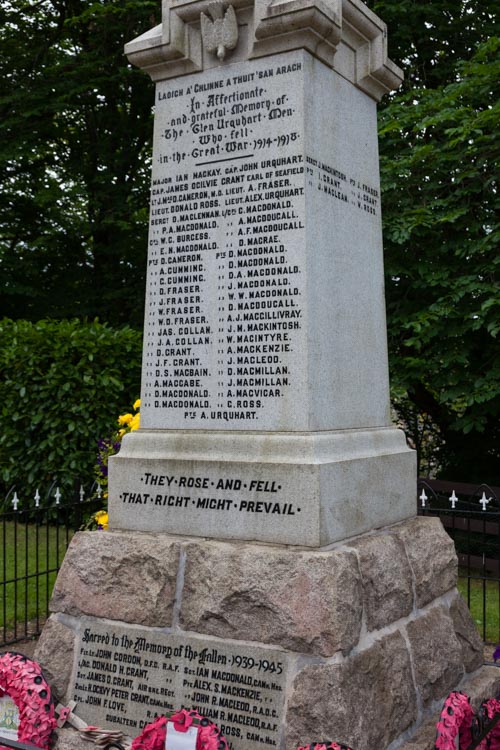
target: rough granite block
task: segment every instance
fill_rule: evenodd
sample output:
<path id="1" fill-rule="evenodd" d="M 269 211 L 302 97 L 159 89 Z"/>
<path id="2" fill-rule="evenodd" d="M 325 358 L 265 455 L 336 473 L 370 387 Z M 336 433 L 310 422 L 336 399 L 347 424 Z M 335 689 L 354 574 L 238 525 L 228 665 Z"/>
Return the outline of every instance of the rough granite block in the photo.
<path id="1" fill-rule="evenodd" d="M 367 625 L 369 631 L 381 628 L 392 623 L 405 616 L 409 615 L 413 607 L 413 596 L 412 575 L 403 543 L 397 535 L 382 533 L 368 536 L 353 544 L 353 548 L 358 551 L 362 578 L 363 594 Z"/>
<path id="2" fill-rule="evenodd" d="M 357 643 L 361 625 L 362 598 L 359 572 L 355 553 L 344 550 L 321 552 L 285 550 L 254 545 L 241 545 L 221 543 L 193 543 L 188 546 L 181 613 L 181 622 L 184 629 L 232 639 L 258 641 L 305 653 L 329 656 L 340 650 L 347 652 Z"/>
<path id="3" fill-rule="evenodd" d="M 171 625 L 179 557 L 179 543 L 164 535 L 91 531 L 77 534 L 72 540 L 65 557 L 54 589 L 50 605 L 52 611 L 78 616 L 83 614 L 107 619 L 160 627 Z"/>
<path id="4" fill-rule="evenodd" d="M 454 632 L 453 622 L 445 606 L 438 606 L 433 608 L 423 616 L 411 622 L 406 626 L 411 647 L 416 683 L 425 704 L 443 698 L 459 684 L 464 672 L 461 647 Z"/>
<path id="5" fill-rule="evenodd" d="M 444 529 L 439 519 L 432 517 L 417 517 L 394 528 L 395 532 L 404 542 L 415 580 L 416 596 L 416 604 L 419 609 L 456 586 L 457 580 L 457 558 L 453 542 Z"/>
<path id="6" fill-rule="evenodd" d="M 416 693 L 412 678 L 409 655 L 403 638 L 398 632 L 382 639 L 369 648 L 341 664 L 310 666 L 299 672 L 293 684 L 286 717 L 287 745 L 289 750 L 313 741 L 329 739 L 346 744 L 358 750 L 373 750 L 377 748 L 385 748 L 417 719 Z"/>

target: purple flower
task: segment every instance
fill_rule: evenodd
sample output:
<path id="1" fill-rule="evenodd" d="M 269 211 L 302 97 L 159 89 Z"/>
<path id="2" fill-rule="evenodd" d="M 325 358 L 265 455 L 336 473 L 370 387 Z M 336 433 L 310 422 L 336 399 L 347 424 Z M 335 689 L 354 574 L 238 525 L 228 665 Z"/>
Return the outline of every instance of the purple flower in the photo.
<path id="1" fill-rule="evenodd" d="M 497 646 L 493 654 L 493 658 L 495 662 L 499 659 L 500 659 L 500 646 Z"/>

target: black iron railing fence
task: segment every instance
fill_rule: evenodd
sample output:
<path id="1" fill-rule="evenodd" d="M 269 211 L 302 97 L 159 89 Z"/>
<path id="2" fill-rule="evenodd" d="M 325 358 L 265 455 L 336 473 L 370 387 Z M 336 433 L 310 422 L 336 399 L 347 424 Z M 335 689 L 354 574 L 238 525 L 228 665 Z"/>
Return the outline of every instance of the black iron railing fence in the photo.
<path id="1" fill-rule="evenodd" d="M 454 541 L 459 561 L 459 588 L 467 603 L 484 642 L 500 643 L 500 488 L 486 485 L 474 485 L 426 479 L 420 479 L 418 483 L 418 513 L 424 515 L 435 515 L 439 517 L 443 525 Z"/>
<path id="2" fill-rule="evenodd" d="M 102 492 L 95 484 L 86 491 L 83 485 L 78 484 L 73 491 L 61 491 L 55 482 L 42 497 L 38 489 L 32 498 L 23 498 L 13 486 L 0 506 L 0 646 L 8 645 L 39 635 L 44 622 L 47 617 L 50 598 L 55 579 L 72 536 L 103 505 Z"/>
<path id="3" fill-rule="evenodd" d="M 102 492 L 96 484 L 86 487 L 77 483 L 73 491 L 60 491 L 55 482 L 43 496 L 37 491 L 32 499 L 20 498 L 14 486 L 0 505 L 0 647 L 39 635 L 46 618 L 53 585 L 71 537 L 103 504 Z M 455 543 L 459 560 L 459 587 L 467 602 L 484 641 L 500 644 L 500 488 L 484 485 L 476 486 L 420 478 L 418 485 L 418 514 L 438 516 Z"/>

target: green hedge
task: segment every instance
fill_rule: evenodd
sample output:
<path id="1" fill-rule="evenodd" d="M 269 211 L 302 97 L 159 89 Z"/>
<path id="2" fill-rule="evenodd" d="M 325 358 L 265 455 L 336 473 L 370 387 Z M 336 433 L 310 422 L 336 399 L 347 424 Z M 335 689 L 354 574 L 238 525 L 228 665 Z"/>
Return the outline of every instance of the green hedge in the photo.
<path id="1" fill-rule="evenodd" d="M 78 477 L 87 482 L 92 479 L 98 439 L 108 435 L 115 427 L 118 414 L 129 410 L 140 390 L 141 334 L 129 328 L 113 329 L 97 322 L 43 320 L 37 323 L 5 319 L 0 322 L 0 410 L 2 423 L 0 433 L 0 507 L 9 488 L 14 484 L 22 500 L 30 497 L 38 485 L 45 492 L 54 479 L 67 490 Z"/>

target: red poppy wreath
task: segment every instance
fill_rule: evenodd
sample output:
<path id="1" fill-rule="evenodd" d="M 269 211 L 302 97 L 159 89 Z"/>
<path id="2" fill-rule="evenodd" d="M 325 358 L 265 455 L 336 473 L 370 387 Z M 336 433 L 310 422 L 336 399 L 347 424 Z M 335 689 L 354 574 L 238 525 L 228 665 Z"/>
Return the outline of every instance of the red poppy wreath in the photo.
<path id="1" fill-rule="evenodd" d="M 460 691 L 451 692 L 445 702 L 437 726 L 437 735 L 435 743 L 435 750 L 453 750 L 457 747 L 464 750 L 470 746 L 473 739 L 472 726 L 475 716 L 468 696 Z M 479 750 L 486 748 L 490 750 L 500 750 L 500 723 L 492 728 L 488 736 L 477 746 Z M 500 701 L 496 699 L 488 699 L 481 706 L 487 719 L 492 719 L 500 710 Z"/>
<path id="2" fill-rule="evenodd" d="M 196 750 L 230 750 L 227 741 L 217 726 L 194 710 L 189 710 L 182 709 L 170 717 L 162 716 L 145 727 L 140 735 L 133 741 L 131 750 L 165 750 L 165 742 L 167 735 L 167 723 L 172 723 L 174 728 L 178 732 L 186 732 L 193 724 L 197 729 Z M 168 738 L 167 740 L 167 750 L 168 750 Z"/>
<path id="3" fill-rule="evenodd" d="M 18 741 L 35 745 L 45 750 L 49 750 L 51 734 L 56 725 L 54 707 L 51 697 L 50 688 L 44 678 L 39 664 L 20 654 L 8 652 L 0 655 L 0 697 L 7 695 L 13 700 L 19 711 Z M 4 747 L 0 743 L 0 750 Z"/>

